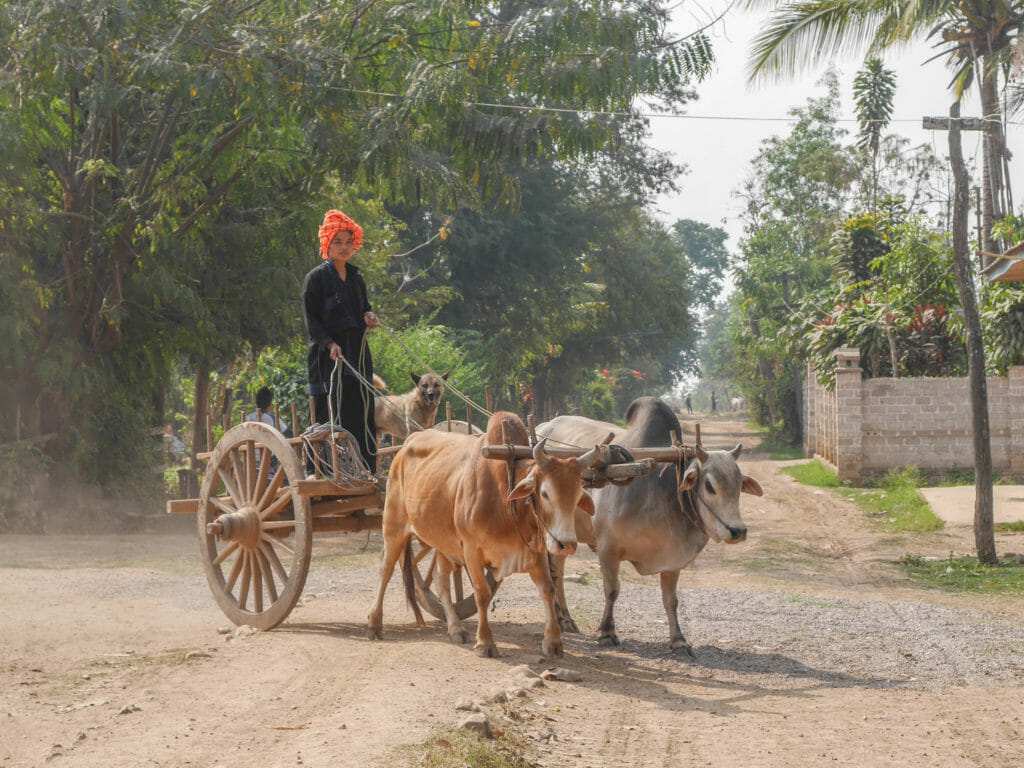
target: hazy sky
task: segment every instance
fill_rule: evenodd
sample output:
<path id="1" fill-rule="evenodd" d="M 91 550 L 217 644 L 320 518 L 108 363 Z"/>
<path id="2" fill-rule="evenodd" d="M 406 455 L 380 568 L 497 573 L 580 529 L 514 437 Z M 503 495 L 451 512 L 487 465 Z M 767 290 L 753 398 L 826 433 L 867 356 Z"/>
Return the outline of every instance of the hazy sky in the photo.
<path id="1" fill-rule="evenodd" d="M 668 223 L 684 217 L 723 227 L 731 234 L 727 246 L 734 251 L 741 229 L 738 214 L 741 203 L 730 194 L 739 187 L 762 141 L 772 135 L 787 135 L 792 125 L 784 120 L 790 107 L 805 105 L 809 96 L 823 96 L 824 89 L 815 85 L 827 67 L 798 80 L 748 89 L 744 75 L 751 41 L 765 17 L 731 11 L 709 31 L 717 63 L 712 74 L 696 87 L 700 98 L 688 108 L 689 117 L 653 117 L 651 145 L 672 152 L 676 159 L 688 165 L 691 172 L 681 179 L 682 192 L 658 200 L 659 215 Z M 888 132 L 903 135 L 915 145 L 928 143 L 940 158 L 948 155 L 946 131 L 925 131 L 921 126 L 922 116 L 947 116 L 952 99 L 948 91 L 949 73 L 941 61 L 922 64 L 933 53 L 926 43 L 898 55 L 888 54 L 884 63 L 898 75 L 893 117 Z M 852 81 L 863 59 L 834 62 L 839 71 L 843 104 L 842 124 L 853 138 L 857 130 L 852 103 Z M 691 16 L 696 7 L 686 2 L 675 10 L 676 33 L 683 34 L 705 24 L 714 6 L 704 6 L 704 12 Z M 1024 196 L 1024 155 L 1010 166 L 1017 210 Z M 962 133 L 964 156 L 980 158 L 979 132 Z M 1024 128 L 1009 126 L 1008 144 L 1011 151 L 1024 152 Z M 974 90 L 963 101 L 962 115 L 980 116 L 980 104 Z M 725 0 L 717 0 L 720 8 L 726 7 Z"/>

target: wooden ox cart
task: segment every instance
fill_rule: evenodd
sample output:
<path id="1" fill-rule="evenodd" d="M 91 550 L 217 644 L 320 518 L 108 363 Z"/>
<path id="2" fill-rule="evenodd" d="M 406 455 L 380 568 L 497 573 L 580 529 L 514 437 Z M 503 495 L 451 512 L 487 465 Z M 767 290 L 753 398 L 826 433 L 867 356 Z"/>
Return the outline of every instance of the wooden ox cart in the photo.
<path id="1" fill-rule="evenodd" d="M 249 624 L 265 631 L 276 626 L 288 616 L 301 595 L 309 571 L 314 533 L 380 530 L 385 490 L 380 479 L 365 470 L 353 438 L 344 430 L 326 427 L 289 439 L 276 429 L 261 422 L 244 422 L 227 430 L 211 452 L 198 456 L 207 463 L 198 498 L 171 500 L 166 504 L 169 514 L 196 514 L 201 557 L 211 592 L 226 616 L 237 625 Z M 649 449 L 635 462 L 618 462 L 607 444 L 599 454 L 600 460 L 584 473 L 585 486 L 598 487 L 609 482 L 624 483 L 653 471 L 655 461 L 686 461 L 694 451 L 678 444 L 664 449 Z M 431 588 L 435 572 L 436 552 L 417 541 L 413 573 L 418 603 L 435 618 L 444 620 L 443 608 Z M 466 596 L 460 567 L 453 576 L 452 592 L 460 618 L 467 618 L 477 611 L 472 593 Z M 530 457 L 531 446 L 494 445 L 485 447 L 485 455 L 498 459 Z M 470 422 L 449 419 L 434 429 L 480 433 Z M 545 452 L 559 456 L 580 456 L 586 449 L 549 446 Z M 307 475 L 307 464 L 313 464 L 315 471 Z"/>

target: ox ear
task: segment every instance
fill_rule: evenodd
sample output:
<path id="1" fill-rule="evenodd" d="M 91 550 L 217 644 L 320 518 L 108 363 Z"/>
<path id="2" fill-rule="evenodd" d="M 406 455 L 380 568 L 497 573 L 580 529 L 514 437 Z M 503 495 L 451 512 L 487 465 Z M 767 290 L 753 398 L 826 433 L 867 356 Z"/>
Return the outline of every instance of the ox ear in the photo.
<path id="1" fill-rule="evenodd" d="M 583 492 L 576 506 L 585 512 L 590 516 L 595 516 L 595 510 L 594 503 L 590 495 L 585 492 Z"/>
<path id="2" fill-rule="evenodd" d="M 738 443 L 736 447 L 730 452 L 734 459 L 738 459 L 742 451 L 742 443 Z"/>
<path id="3" fill-rule="evenodd" d="M 525 498 L 533 494 L 536 489 L 537 476 L 535 472 L 531 471 L 514 487 L 510 491 L 507 498 L 510 500 Z"/>
<path id="4" fill-rule="evenodd" d="M 699 479 L 700 471 L 696 462 L 692 462 L 683 474 L 683 476 L 678 489 L 681 492 L 687 491 L 693 488 Z"/>
<path id="5" fill-rule="evenodd" d="M 756 496 L 763 496 L 763 491 L 759 483 L 754 478 L 744 475 L 743 475 L 741 491 Z"/>

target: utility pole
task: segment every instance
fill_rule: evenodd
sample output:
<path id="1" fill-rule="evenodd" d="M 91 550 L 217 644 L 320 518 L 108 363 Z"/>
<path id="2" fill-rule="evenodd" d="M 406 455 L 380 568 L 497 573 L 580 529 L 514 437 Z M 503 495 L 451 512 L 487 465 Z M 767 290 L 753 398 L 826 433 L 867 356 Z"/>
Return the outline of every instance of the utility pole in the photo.
<path id="1" fill-rule="evenodd" d="M 954 126 L 958 131 L 980 131 L 987 134 L 991 133 L 991 121 L 982 118 L 968 117 L 932 117 L 924 116 L 922 125 L 924 129 L 950 131 Z M 978 220 L 979 243 L 978 250 L 980 267 L 984 271 L 990 264 L 993 259 L 999 258 L 1000 254 L 994 252 L 998 249 L 1003 250 L 993 239 L 990 231 L 985 231 L 981 221 L 983 214 L 981 208 L 980 191 L 976 186 L 976 208 Z"/>

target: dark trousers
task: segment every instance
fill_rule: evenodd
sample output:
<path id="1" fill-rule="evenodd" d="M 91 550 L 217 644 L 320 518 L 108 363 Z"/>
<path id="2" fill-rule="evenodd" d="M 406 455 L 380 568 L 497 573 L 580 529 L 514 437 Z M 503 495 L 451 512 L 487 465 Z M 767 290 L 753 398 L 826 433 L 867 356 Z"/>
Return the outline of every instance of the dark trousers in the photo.
<path id="1" fill-rule="evenodd" d="M 353 435 L 359 447 L 361 455 L 368 468 L 372 471 L 376 471 L 376 431 L 373 394 L 356 377 L 342 375 L 340 387 L 338 377 L 334 378 L 333 405 L 334 424 L 339 424 Z M 330 415 L 328 406 L 329 394 L 314 395 L 315 417 L 317 423 L 326 424 L 330 422 Z"/>

